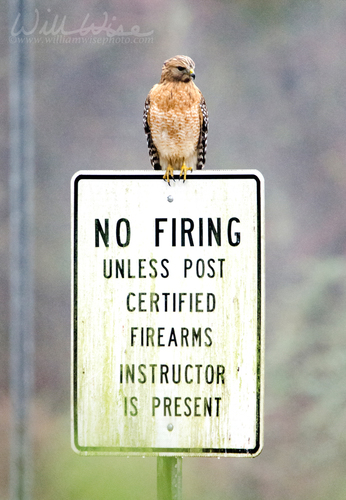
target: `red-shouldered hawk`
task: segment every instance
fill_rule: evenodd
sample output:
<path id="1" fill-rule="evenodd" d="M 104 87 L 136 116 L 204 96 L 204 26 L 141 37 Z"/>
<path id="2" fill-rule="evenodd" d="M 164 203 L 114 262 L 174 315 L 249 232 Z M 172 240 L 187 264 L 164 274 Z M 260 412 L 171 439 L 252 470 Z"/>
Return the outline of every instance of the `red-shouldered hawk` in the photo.
<path id="1" fill-rule="evenodd" d="M 163 179 L 170 182 L 170 175 L 174 179 L 174 170 L 181 170 L 180 178 L 183 174 L 185 183 L 187 170 L 202 169 L 206 159 L 208 124 L 208 112 L 205 100 L 201 92 L 193 81 L 195 77 L 195 64 L 191 58 L 179 55 L 164 61 L 160 82 L 153 87 L 149 93 L 145 102 L 143 121 L 148 144 L 150 161 L 154 170 L 166 170 Z"/>

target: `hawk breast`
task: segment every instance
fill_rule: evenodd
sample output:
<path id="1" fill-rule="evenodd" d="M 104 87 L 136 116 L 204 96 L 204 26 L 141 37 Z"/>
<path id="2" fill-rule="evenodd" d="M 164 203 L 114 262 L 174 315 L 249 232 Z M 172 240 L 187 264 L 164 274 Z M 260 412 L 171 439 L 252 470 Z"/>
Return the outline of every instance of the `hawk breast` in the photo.
<path id="1" fill-rule="evenodd" d="M 196 153 L 200 132 L 200 95 L 198 91 L 193 92 L 187 88 L 190 84 L 182 84 L 182 89 L 172 89 L 167 84 L 163 88 L 153 89 L 150 96 L 151 101 L 149 122 L 153 141 L 161 157 L 174 161 L 183 158 L 187 159 Z"/>

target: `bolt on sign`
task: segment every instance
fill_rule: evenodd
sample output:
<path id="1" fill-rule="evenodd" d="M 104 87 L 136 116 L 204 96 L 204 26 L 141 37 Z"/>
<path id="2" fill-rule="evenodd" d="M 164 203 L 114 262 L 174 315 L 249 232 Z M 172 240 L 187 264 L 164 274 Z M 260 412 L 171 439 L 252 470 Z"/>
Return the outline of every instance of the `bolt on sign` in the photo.
<path id="1" fill-rule="evenodd" d="M 177 180 L 169 185 L 162 180 L 162 172 L 124 171 L 80 171 L 72 179 L 73 306 L 72 361 L 72 441 L 74 450 L 82 455 L 203 456 L 255 456 L 261 452 L 263 429 L 264 298 L 264 183 L 261 173 L 251 170 L 237 171 L 221 170 L 189 174 L 187 182 Z"/>

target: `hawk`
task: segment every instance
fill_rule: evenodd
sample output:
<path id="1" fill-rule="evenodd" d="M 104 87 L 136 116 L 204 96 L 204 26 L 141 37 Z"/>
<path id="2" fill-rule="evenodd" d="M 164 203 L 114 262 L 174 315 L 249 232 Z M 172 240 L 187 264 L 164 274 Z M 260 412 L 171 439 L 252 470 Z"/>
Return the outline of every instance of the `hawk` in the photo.
<path id="1" fill-rule="evenodd" d="M 160 82 L 154 85 L 146 98 L 143 116 L 144 129 L 146 134 L 151 164 L 155 170 L 166 170 L 163 179 L 170 183 L 170 177 L 174 178 L 174 170 L 180 170 L 180 177 L 183 176 L 185 183 L 187 171 L 204 168 L 205 163 L 207 146 L 208 124 L 208 111 L 204 97 L 194 82 L 195 76 L 195 64 L 192 59 L 186 56 L 179 55 L 166 60 L 163 65 Z"/>

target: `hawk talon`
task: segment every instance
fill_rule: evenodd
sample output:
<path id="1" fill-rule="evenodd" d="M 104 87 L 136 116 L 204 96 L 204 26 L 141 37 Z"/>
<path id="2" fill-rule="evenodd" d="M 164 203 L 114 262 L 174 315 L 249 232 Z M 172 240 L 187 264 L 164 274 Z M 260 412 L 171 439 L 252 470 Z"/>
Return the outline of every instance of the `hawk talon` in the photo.
<path id="1" fill-rule="evenodd" d="M 180 179 L 180 178 L 184 173 L 184 178 L 183 182 L 185 183 L 186 179 L 186 175 L 188 170 L 192 171 L 193 170 L 192 167 L 186 167 L 185 162 L 184 162 L 181 168 L 181 172 L 179 176 L 179 181 Z"/>
<path id="2" fill-rule="evenodd" d="M 168 166 L 165 173 L 163 177 L 163 180 L 168 182 L 168 185 L 170 185 L 170 175 L 175 183 L 174 174 L 174 170 L 172 166 L 170 165 L 168 165 Z"/>

